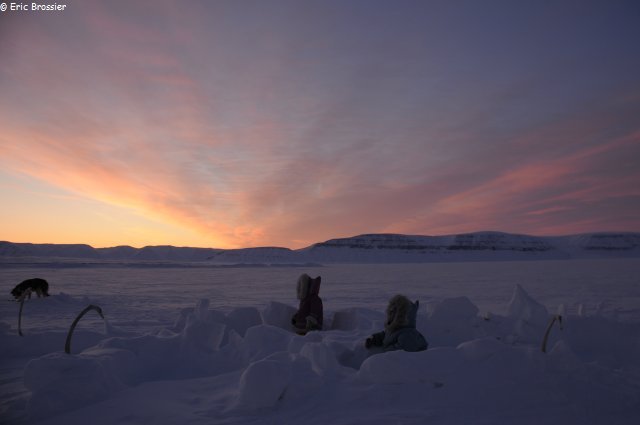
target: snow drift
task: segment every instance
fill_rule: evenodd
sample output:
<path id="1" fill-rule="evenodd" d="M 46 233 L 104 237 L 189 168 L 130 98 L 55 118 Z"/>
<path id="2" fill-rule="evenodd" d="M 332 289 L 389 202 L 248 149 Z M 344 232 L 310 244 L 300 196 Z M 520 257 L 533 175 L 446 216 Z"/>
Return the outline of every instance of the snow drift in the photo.
<path id="1" fill-rule="evenodd" d="M 241 306 L 226 313 L 210 308 L 208 299 L 199 300 L 195 306 L 178 312 L 174 326 L 139 336 L 114 336 L 105 334 L 99 342 L 77 354 L 49 353 L 28 362 L 24 370 L 24 384 L 32 393 L 27 409 L 30 418 L 48 423 L 74 423 L 82 412 L 99 412 L 95 423 L 116 423 L 127 413 L 103 407 L 123 394 L 133 398 L 160 397 L 150 389 L 173 384 L 175 397 L 204 383 L 214 390 L 199 396 L 202 423 L 215 423 L 215 419 L 245 422 L 293 422 L 304 412 L 309 423 L 325 423 L 332 420 L 331 411 L 347 415 L 344 423 L 366 422 L 385 423 L 382 405 L 393 405 L 393 412 L 436 423 L 474 422 L 469 412 L 499 422 L 538 423 L 633 423 L 640 419 L 640 350 L 638 325 L 624 324 L 599 316 L 565 316 L 566 328 L 552 330 L 547 355 L 538 348 L 550 318 L 546 308 L 530 297 L 522 287 L 516 285 L 505 315 L 479 316 L 477 307 L 466 297 L 448 298 L 431 305 L 418 316 L 418 329 L 429 341 L 429 350 L 416 353 L 397 351 L 370 356 L 363 346 L 364 338 L 382 328 L 383 313 L 358 307 L 328 313 L 327 330 L 299 336 L 291 332 L 289 320 L 295 308 L 272 301 L 261 310 Z M 518 417 L 518 411 L 535 412 L 535 417 Z M 2 329 L 0 337 L 7 339 L 8 329 Z M 349 409 L 355 409 L 357 416 L 349 416 Z M 432 416 L 436 411 L 448 417 Z M 446 406 L 465 406 L 462 410 Z"/>

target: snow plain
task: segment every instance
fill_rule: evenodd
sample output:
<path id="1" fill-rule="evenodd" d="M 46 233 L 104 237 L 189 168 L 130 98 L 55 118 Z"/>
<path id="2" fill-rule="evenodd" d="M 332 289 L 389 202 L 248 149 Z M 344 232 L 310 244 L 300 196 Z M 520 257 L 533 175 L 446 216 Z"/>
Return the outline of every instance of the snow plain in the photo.
<path id="1" fill-rule="evenodd" d="M 0 286 L 6 295 L 0 309 L 0 416 L 5 424 L 286 424 L 291 423 L 326 424 L 640 424 L 640 259 L 595 259 L 587 260 L 356 265 L 336 264 L 319 267 L 218 267 L 173 265 L 160 267 L 13 265 L 0 268 Z M 362 343 L 372 333 L 382 329 L 387 300 L 397 292 L 421 301 L 417 327 L 430 343 L 428 351 L 417 353 L 393 352 L 368 357 Z M 321 291 L 325 312 L 325 330 L 298 337 L 288 329 L 290 316 L 296 308 L 295 281 L 302 272 L 324 278 Z M 9 300 L 9 291 L 19 282 L 35 276 L 49 280 L 51 297 L 25 301 L 22 322 L 23 338 L 17 335 L 18 303 Z M 69 356 L 63 352 L 67 329 L 77 314 L 89 304 L 101 306 L 107 322 L 90 310 L 75 330 Z M 551 329 L 547 353 L 540 352 L 541 340 L 552 314 L 562 313 L 564 327 Z"/>

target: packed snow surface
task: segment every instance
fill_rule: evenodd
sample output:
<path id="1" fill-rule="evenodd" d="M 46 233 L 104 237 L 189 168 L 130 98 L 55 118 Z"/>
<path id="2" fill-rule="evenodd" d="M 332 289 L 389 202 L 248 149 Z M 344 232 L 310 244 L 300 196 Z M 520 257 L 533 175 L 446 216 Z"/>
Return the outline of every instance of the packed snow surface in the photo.
<path id="1" fill-rule="evenodd" d="M 0 270 L 0 283 L 7 296 L 0 309 L 0 417 L 3 424 L 283 424 L 294 423 L 323 424 L 640 424 L 640 261 L 636 259 L 592 260 L 382 265 L 331 265 L 324 267 L 203 268 L 59 267 L 5 267 Z M 429 341 L 429 350 L 413 353 L 398 351 L 369 355 L 363 344 L 367 336 L 383 329 L 386 301 L 398 292 L 420 302 L 416 327 Z M 323 277 L 321 294 L 325 309 L 325 330 L 301 336 L 292 333 L 290 319 L 296 308 L 295 281 L 302 272 Z M 23 311 L 21 338 L 17 331 L 18 302 L 7 300 L 12 286 L 32 276 L 49 280 L 51 297 L 26 300 Z M 90 310 L 75 329 L 69 355 L 63 351 L 69 325 L 87 305 L 101 306 L 105 319 Z M 554 315 L 562 315 L 561 328 L 558 321 L 548 328 Z M 543 336 L 548 332 L 545 354 L 542 350 Z"/>

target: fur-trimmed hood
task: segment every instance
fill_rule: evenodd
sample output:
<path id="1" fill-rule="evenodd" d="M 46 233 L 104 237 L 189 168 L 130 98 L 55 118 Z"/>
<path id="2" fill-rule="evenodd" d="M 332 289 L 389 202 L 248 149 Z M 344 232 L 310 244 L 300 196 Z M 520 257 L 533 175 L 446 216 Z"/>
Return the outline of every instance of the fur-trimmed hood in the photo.
<path id="1" fill-rule="evenodd" d="M 366 340 L 366 348 L 385 351 L 402 350 L 413 352 L 422 351 L 428 349 L 428 343 L 424 337 L 416 328 L 417 311 L 419 307 L 419 302 L 412 303 L 408 298 L 402 295 L 397 295 L 390 299 L 386 312 L 385 330 L 374 334 Z"/>
<path id="2" fill-rule="evenodd" d="M 397 294 L 391 299 L 387 307 L 386 313 L 385 330 L 388 334 L 392 333 L 401 328 L 416 328 L 416 323 L 417 311 L 419 307 L 419 302 L 412 303 L 406 296 Z"/>
<path id="3" fill-rule="evenodd" d="M 314 279 L 307 274 L 303 274 L 298 278 L 297 285 L 297 297 L 300 301 L 306 298 L 310 295 L 319 295 L 321 280 L 320 276 Z"/>

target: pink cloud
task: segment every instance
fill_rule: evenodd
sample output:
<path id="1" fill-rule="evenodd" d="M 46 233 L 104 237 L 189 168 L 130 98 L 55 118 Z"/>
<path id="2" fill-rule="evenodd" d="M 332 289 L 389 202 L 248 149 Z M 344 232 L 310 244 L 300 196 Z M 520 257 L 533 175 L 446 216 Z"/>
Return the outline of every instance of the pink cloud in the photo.
<path id="1" fill-rule="evenodd" d="M 345 49 L 337 32 L 317 40 L 323 26 L 279 28 L 255 14 L 245 18 L 244 11 L 215 5 L 178 8 L 171 1 L 150 9 L 137 4 L 124 13 L 120 6 L 99 2 L 78 6 L 68 27 L 50 22 L 17 30 L 14 42 L 0 46 L 8 60 L 0 65 L 2 98 L 0 114 L 7 122 L 0 137 L 0 162 L 9 169 L 30 175 L 82 196 L 123 207 L 206 234 L 215 246 L 281 245 L 296 247 L 332 237 L 380 231 L 437 234 L 490 229 L 528 233 L 604 230 L 601 227 L 639 229 L 637 200 L 639 175 L 635 166 L 640 138 L 634 115 L 638 96 L 602 93 L 603 105 L 584 104 L 562 113 L 545 113 L 562 99 L 551 96 L 544 103 L 528 106 L 541 98 L 530 90 L 542 90 L 547 81 L 529 76 L 510 83 L 468 79 L 458 70 L 428 63 L 393 63 L 395 51 L 385 57 L 363 40 L 355 41 L 356 50 Z M 251 22 L 251 33 L 244 32 L 223 14 L 210 14 L 208 6 Z M 614 210 L 606 206 L 623 199 L 632 205 Z M 288 18 L 278 15 L 272 22 L 283 24 Z M 454 84 L 464 78 L 463 89 Z M 453 82 L 446 85 L 449 71 Z"/>

